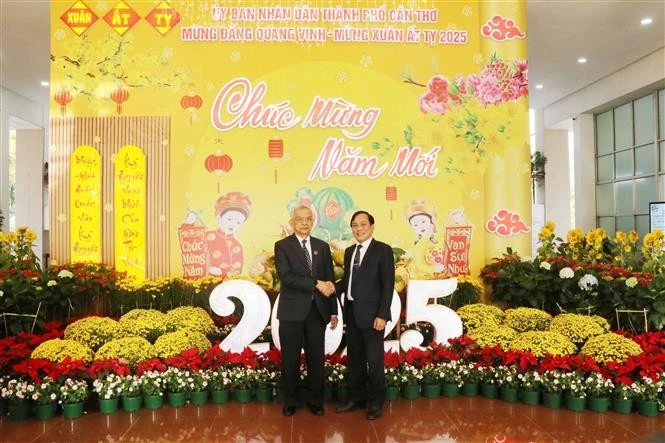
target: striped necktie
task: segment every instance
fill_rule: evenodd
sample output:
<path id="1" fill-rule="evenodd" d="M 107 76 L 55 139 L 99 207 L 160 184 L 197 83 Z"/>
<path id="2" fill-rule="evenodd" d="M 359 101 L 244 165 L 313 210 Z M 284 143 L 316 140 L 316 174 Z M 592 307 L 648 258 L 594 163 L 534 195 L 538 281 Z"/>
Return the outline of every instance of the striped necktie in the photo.
<path id="1" fill-rule="evenodd" d="M 306 263 L 311 275 L 312 269 L 312 261 L 308 249 L 307 251 L 306 243 L 307 245 L 307 240 L 302 240 L 302 247 Z"/>

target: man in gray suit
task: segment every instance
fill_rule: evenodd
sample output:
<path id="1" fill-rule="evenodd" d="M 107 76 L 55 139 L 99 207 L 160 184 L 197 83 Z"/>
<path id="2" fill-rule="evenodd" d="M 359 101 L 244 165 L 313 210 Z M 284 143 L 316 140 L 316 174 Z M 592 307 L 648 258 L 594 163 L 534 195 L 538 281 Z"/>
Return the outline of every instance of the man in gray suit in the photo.
<path id="1" fill-rule="evenodd" d="M 345 293 L 346 297 L 344 305 L 345 334 L 347 343 L 350 401 L 338 407 L 336 412 L 347 412 L 367 406 L 367 419 L 374 420 L 380 416 L 385 398 L 386 385 L 384 370 L 384 331 L 386 323 L 391 320 L 390 308 L 393 294 L 395 277 L 393 252 L 390 246 L 373 238 L 374 224 L 374 217 L 366 211 L 358 211 L 351 217 L 351 228 L 357 244 L 346 249 L 344 261 L 344 278 L 335 286 L 338 294 Z"/>
<path id="2" fill-rule="evenodd" d="M 331 252 L 328 244 L 319 239 L 309 236 L 313 223 L 313 213 L 308 206 L 299 206 L 292 211 L 290 224 L 294 231 L 293 234 L 275 243 L 275 264 L 281 283 L 280 298 L 277 314 L 279 321 L 279 333 L 282 355 L 282 385 L 284 396 L 283 415 L 290 416 L 294 414 L 298 403 L 297 388 L 299 377 L 301 350 L 304 346 L 307 368 L 307 389 L 306 404 L 312 413 L 319 416 L 323 414 L 325 332 L 326 326 L 330 321 L 332 330 L 337 326 L 337 297 L 330 297 L 334 292 L 334 276 Z"/>

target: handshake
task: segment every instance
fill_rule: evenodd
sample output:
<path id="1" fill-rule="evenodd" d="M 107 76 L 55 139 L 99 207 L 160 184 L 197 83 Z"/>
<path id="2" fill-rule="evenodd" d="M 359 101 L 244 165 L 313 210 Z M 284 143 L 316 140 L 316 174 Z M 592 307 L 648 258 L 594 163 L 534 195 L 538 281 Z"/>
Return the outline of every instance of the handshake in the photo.
<path id="1" fill-rule="evenodd" d="M 335 285 L 333 282 L 329 281 L 325 281 L 317 280 L 315 288 L 325 296 L 328 297 L 335 293 Z"/>

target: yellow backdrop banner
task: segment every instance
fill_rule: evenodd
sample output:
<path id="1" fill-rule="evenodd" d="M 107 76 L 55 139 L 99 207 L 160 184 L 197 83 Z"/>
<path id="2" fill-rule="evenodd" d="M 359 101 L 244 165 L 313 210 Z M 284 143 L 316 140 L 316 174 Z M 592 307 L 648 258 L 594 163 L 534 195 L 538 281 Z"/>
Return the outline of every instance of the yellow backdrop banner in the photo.
<path id="1" fill-rule="evenodd" d="M 531 246 L 530 166 L 528 120 L 528 85 L 526 8 L 525 1 L 363 1 L 334 3 L 321 1 L 173 1 L 151 2 L 126 0 L 117 2 L 55 1 L 51 2 L 51 57 L 52 119 L 87 116 L 103 119 L 166 117 L 171 131 L 150 130 L 130 135 L 130 144 L 147 146 L 138 138 L 148 136 L 168 153 L 167 177 L 148 168 L 130 188 L 161 189 L 165 211 L 151 215 L 169 232 L 168 274 L 187 277 L 244 275 L 269 282 L 273 243 L 291 230 L 288 224 L 290 210 L 300 204 L 311 207 L 315 217 L 313 235 L 329 242 L 335 254 L 353 241 L 348 221 L 355 210 L 367 210 L 376 217 L 375 236 L 408 253 L 400 263 L 415 278 L 446 274 L 478 274 L 480 268 L 508 246 L 527 256 Z M 123 208 L 122 187 L 117 175 L 113 191 L 103 194 L 102 207 L 115 211 L 115 266 L 137 273 L 155 260 L 141 230 L 150 204 Z M 112 135 L 89 133 L 91 147 L 108 146 Z M 122 170 L 116 156 L 116 175 Z M 116 153 L 122 146 L 109 146 Z"/>

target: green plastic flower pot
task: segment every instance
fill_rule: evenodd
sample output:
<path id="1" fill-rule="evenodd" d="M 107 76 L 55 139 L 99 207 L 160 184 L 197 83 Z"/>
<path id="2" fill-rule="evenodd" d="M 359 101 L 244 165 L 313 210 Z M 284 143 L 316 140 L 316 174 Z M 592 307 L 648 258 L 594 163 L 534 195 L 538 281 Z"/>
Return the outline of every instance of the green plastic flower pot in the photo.
<path id="1" fill-rule="evenodd" d="M 460 391 L 460 389 L 458 385 L 454 383 L 444 383 L 442 387 L 442 395 L 449 398 L 453 398 L 458 396 Z"/>
<path id="2" fill-rule="evenodd" d="M 338 385 L 336 391 L 336 396 L 337 400 L 341 403 L 348 401 L 349 397 L 349 393 L 348 386 L 346 385 Z"/>
<path id="3" fill-rule="evenodd" d="M 236 402 L 241 403 L 247 403 L 251 401 L 252 393 L 251 389 L 235 389 L 234 392 L 234 398 Z"/>
<path id="4" fill-rule="evenodd" d="M 603 413 L 609 410 L 609 397 L 589 397 L 587 405 L 588 409 L 594 412 Z"/>
<path id="5" fill-rule="evenodd" d="M 394 401 L 398 399 L 400 394 L 400 390 L 399 386 L 387 386 L 386 389 L 386 400 L 389 401 Z"/>
<path id="6" fill-rule="evenodd" d="M 417 399 L 420 395 L 420 386 L 418 385 L 404 385 L 402 388 L 402 394 L 405 399 L 413 400 Z"/>
<path id="7" fill-rule="evenodd" d="M 491 384 L 483 383 L 480 385 L 480 389 L 481 395 L 487 398 L 497 398 L 499 393 L 499 389 L 497 385 Z"/>
<path id="8" fill-rule="evenodd" d="M 658 416 L 658 404 L 656 401 L 642 400 L 637 400 L 637 410 L 640 415 L 647 416 Z"/>
<path id="9" fill-rule="evenodd" d="M 137 395 L 138 396 L 122 396 L 121 401 L 123 410 L 126 412 L 134 412 L 139 410 L 141 406 L 142 402 L 142 397 Z"/>
<path id="10" fill-rule="evenodd" d="M 572 411 L 577 412 L 583 411 L 585 407 L 586 402 L 586 398 L 569 395 L 565 397 L 565 402 L 566 408 Z"/>
<path id="11" fill-rule="evenodd" d="M 611 402 L 612 408 L 613 411 L 618 413 L 625 414 L 629 414 L 632 412 L 633 404 L 633 400 L 629 399 L 613 398 Z"/>
<path id="12" fill-rule="evenodd" d="M 12 402 L 8 402 L 8 416 L 9 420 L 14 421 L 22 421 L 28 419 L 30 415 L 30 406 L 28 401 L 22 400 L 24 401 Z"/>
<path id="13" fill-rule="evenodd" d="M 479 392 L 479 384 L 477 383 L 465 383 L 462 387 L 462 394 L 465 396 L 477 396 Z"/>
<path id="14" fill-rule="evenodd" d="M 207 390 L 202 390 L 204 391 L 192 391 L 190 394 L 190 400 L 192 405 L 203 405 L 207 404 L 208 400 L 208 395 L 209 395 Z"/>
<path id="15" fill-rule="evenodd" d="M 562 396 L 561 392 L 542 392 L 542 404 L 546 407 L 554 409 L 560 408 L 562 403 Z"/>
<path id="16" fill-rule="evenodd" d="M 120 399 L 118 398 L 106 399 L 98 398 L 99 409 L 101 413 L 106 415 L 114 413 L 118 411 Z"/>
<path id="17" fill-rule="evenodd" d="M 522 391 L 521 393 L 522 403 L 529 405 L 538 405 L 540 402 L 540 391 Z"/>
<path id="18" fill-rule="evenodd" d="M 223 389 L 221 390 L 212 390 L 210 394 L 210 398 L 212 403 L 215 404 L 220 404 L 227 403 L 229 399 L 229 390 L 227 389 Z"/>
<path id="19" fill-rule="evenodd" d="M 38 404 L 34 406 L 34 415 L 37 420 L 43 421 L 48 420 L 54 417 L 56 412 L 57 403 L 53 402 L 54 403 L 44 404 L 45 405 Z"/>
<path id="20" fill-rule="evenodd" d="M 73 419 L 78 418 L 82 416 L 84 411 L 84 402 L 78 402 L 80 403 L 62 404 L 63 410 L 63 417 L 67 419 Z"/>
<path id="21" fill-rule="evenodd" d="M 439 397 L 441 392 L 441 386 L 438 384 L 426 384 L 422 386 L 422 396 L 430 399 Z"/>
<path id="22" fill-rule="evenodd" d="M 500 389 L 500 398 L 502 401 L 509 402 L 514 403 L 512 402 L 517 402 L 518 398 L 518 389 L 516 388 L 502 387 Z"/>
<path id="23" fill-rule="evenodd" d="M 184 392 L 169 392 L 167 396 L 167 398 L 169 406 L 173 407 L 174 408 L 178 408 L 184 406 L 186 401 L 186 396 Z"/>
<path id="24" fill-rule="evenodd" d="M 144 395 L 143 400 L 144 407 L 151 410 L 160 409 L 163 405 L 164 399 L 163 395 Z"/>
<path id="25" fill-rule="evenodd" d="M 272 388 L 270 387 L 264 387 L 260 388 L 256 388 L 256 401 L 260 403 L 268 403 L 272 401 Z"/>

